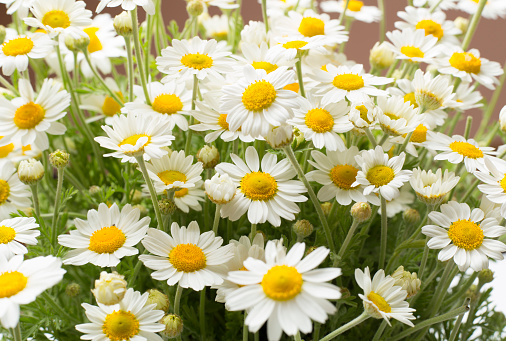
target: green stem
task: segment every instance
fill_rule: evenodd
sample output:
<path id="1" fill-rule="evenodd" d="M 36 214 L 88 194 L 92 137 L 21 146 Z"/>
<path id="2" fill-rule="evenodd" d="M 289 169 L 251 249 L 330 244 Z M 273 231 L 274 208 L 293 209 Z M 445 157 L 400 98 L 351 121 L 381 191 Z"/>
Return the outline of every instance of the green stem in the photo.
<path id="1" fill-rule="evenodd" d="M 326 341 L 334 339 L 337 336 L 354 327 L 358 325 L 369 318 L 370 316 L 364 311 L 363 313 L 353 320 L 344 325 L 323 337 L 320 341 Z"/>
<path id="2" fill-rule="evenodd" d="M 378 0 L 378 7 L 382 14 L 381 22 L 380 23 L 380 40 L 379 38 L 380 43 L 384 41 L 385 40 L 386 24 L 386 16 L 385 9 L 384 0 Z"/>
<path id="3" fill-rule="evenodd" d="M 381 195 L 380 194 L 381 200 L 381 244 L 379 260 L 379 266 L 378 264 L 379 269 L 384 269 L 384 267 L 386 256 L 387 244 L 388 220 L 386 206 L 386 199 Z"/>
<path id="4" fill-rule="evenodd" d="M 244 311 L 244 316 L 243 331 L 242 340 L 244 341 L 248 341 L 249 339 L 249 332 L 248 327 L 245 322 L 247 317 L 247 313 L 245 312 Z"/>
<path id="5" fill-rule="evenodd" d="M 267 12 L 267 0 L 262 0 L 262 13 L 263 19 L 265 26 L 266 32 L 267 34 L 269 30 L 269 26 Z"/>
<path id="6" fill-rule="evenodd" d="M 296 68 L 298 81 L 301 95 L 303 96 L 301 97 L 306 97 L 304 86 L 302 71 L 301 57 L 299 52 L 298 55 L 299 53 L 298 57 L 299 57 L 296 63 Z"/>
<path id="7" fill-rule="evenodd" d="M 74 65 L 73 77 L 74 79 L 74 87 L 77 88 L 78 88 L 79 84 L 79 68 L 78 57 L 78 53 L 76 52 L 73 53 Z"/>
<path id="8" fill-rule="evenodd" d="M 434 316 L 439 309 L 442 304 L 448 288 L 450 280 L 450 275 L 455 265 L 453 260 L 448 260 L 443 273 L 438 284 L 436 291 L 431 301 L 430 307 L 432 307 L 431 316 Z"/>
<path id="9" fill-rule="evenodd" d="M 142 52 L 140 41 L 139 28 L 138 29 L 139 22 L 138 24 L 137 6 L 132 10 L 130 12 L 132 20 L 132 26 L 133 32 L 134 46 L 136 57 L 138 69 L 140 73 L 142 85 L 147 104 L 151 106 L 151 102 L 148 91 L 147 86 L 147 82 L 146 75 L 144 71 Z"/>
<path id="10" fill-rule="evenodd" d="M 378 145 L 376 140 L 375 138 L 372 134 L 369 128 L 367 126 L 364 130 L 366 135 L 373 147 L 374 148 Z"/>
<path id="11" fill-rule="evenodd" d="M 57 241 L 58 231 L 57 224 L 59 216 L 60 207 L 61 201 L 61 196 L 63 184 L 64 172 L 64 168 L 59 168 L 57 172 L 57 188 L 55 196 L 55 200 L 53 216 L 52 221 L 52 228 L 51 232 L 52 238 L 52 245 L 56 251 L 57 245 Z"/>
<path id="12" fill-rule="evenodd" d="M 359 222 L 355 219 L 354 218 L 352 225 L 349 230 L 345 239 L 340 249 L 339 248 L 338 257 L 337 255 L 338 263 L 335 265 L 339 264 L 340 261 L 344 255 L 349 244 L 356 230 L 359 225 Z"/>
<path id="13" fill-rule="evenodd" d="M 496 88 L 491 98 L 483 115 L 483 119 L 482 120 L 479 128 L 476 135 L 479 137 L 488 128 L 491 117 L 502 91 L 506 78 L 506 62 L 503 68 L 503 73 L 500 79 L 499 84 Z"/>
<path id="14" fill-rule="evenodd" d="M 14 341 L 22 341 L 22 339 L 20 327 L 20 323 L 18 322 L 17 326 L 15 328 L 11 329 L 11 332 L 13 336 Z"/>
<path id="15" fill-rule="evenodd" d="M 19 95 L 19 94 L 18 90 L 7 81 L 4 77 L 0 75 L 0 82 L 1 84 L 15 95 Z"/>
<path id="16" fill-rule="evenodd" d="M 127 65 L 128 83 L 128 91 L 129 95 L 128 99 L 131 103 L 134 99 L 134 75 L 133 54 L 132 47 L 131 38 L 130 36 L 126 36 L 124 37 L 127 54 L 127 61 L 128 67 Z"/>
<path id="17" fill-rule="evenodd" d="M 382 146 L 387 140 L 389 136 L 388 134 L 384 134 L 382 137 L 382 138 L 378 144 L 380 146 Z"/>
<path id="18" fill-rule="evenodd" d="M 294 335 L 294 341 L 302 341 L 301 338 L 300 331 L 296 331 L 298 332 Z"/>
<path id="19" fill-rule="evenodd" d="M 174 314 L 178 315 L 179 317 L 180 313 L 179 311 L 180 305 L 180 301 L 182 293 L 183 288 L 181 287 L 179 283 L 178 284 L 174 300 Z"/>
<path id="20" fill-rule="evenodd" d="M 466 120 L 465 132 L 464 135 L 465 139 L 469 139 L 470 134 L 472 125 L 473 118 L 472 116 L 468 116 Z"/>
<path id="21" fill-rule="evenodd" d="M 458 201 L 463 203 L 467 201 L 476 188 L 479 184 L 479 180 L 477 179 L 475 179 L 472 185 L 471 184 L 469 188 L 467 191 L 464 195 L 462 199 Z"/>
<path id="22" fill-rule="evenodd" d="M 205 333 L 206 335 L 206 320 L 205 309 L 206 291 L 206 287 L 204 287 L 201 292 L 200 295 L 200 305 L 199 310 L 200 318 L 200 336 L 202 341 L 206 341 Z"/>
<path id="23" fill-rule="evenodd" d="M 257 224 L 251 224 L 250 240 L 251 240 L 252 242 L 255 237 L 257 233 Z"/>
<path id="24" fill-rule="evenodd" d="M 216 236 L 218 235 L 218 232 L 219 224 L 221 216 L 220 212 L 221 206 L 220 204 L 216 204 L 216 208 L 215 213 L 213 224 L 213 231 Z"/>
<path id="25" fill-rule="evenodd" d="M 439 0 L 438 3 L 437 3 L 432 7 L 430 9 L 430 13 L 433 13 L 440 5 L 444 0 Z"/>
<path id="26" fill-rule="evenodd" d="M 459 332 L 460 327 L 464 316 L 464 314 L 460 314 L 453 328 L 448 341 L 455 341 L 456 338 Z"/>
<path id="27" fill-rule="evenodd" d="M 465 52 L 467 50 L 469 46 L 477 27 L 481 17 L 482 12 L 487 2 L 487 0 L 479 0 L 478 7 L 475 14 L 474 14 L 470 23 L 464 39 L 462 44 L 462 48 Z"/>
<path id="28" fill-rule="evenodd" d="M 196 102 L 198 91 L 198 80 L 196 75 L 194 75 L 193 80 L 193 87 L 192 98 L 191 111 L 195 110 L 196 106 Z M 189 155 L 191 147 L 191 143 L 193 130 L 192 129 L 188 129 L 185 148 L 185 156 Z M 193 116 L 190 116 L 190 127 L 193 123 Z"/>
<path id="29" fill-rule="evenodd" d="M 399 155 L 403 152 L 404 152 L 413 134 L 413 132 L 411 132 L 407 134 L 406 138 L 405 138 L 403 143 L 400 148 L 398 153 Z"/>
<path id="30" fill-rule="evenodd" d="M 387 325 L 387 321 L 385 320 L 383 320 L 379 328 L 375 334 L 373 340 L 371 341 L 379 341 L 382 334 L 383 334 L 384 330 L 385 329 Z"/>
<path id="31" fill-rule="evenodd" d="M 123 106 L 123 101 L 119 98 L 117 94 L 112 91 L 107 85 L 102 77 L 98 72 L 95 67 L 92 63 L 90 57 L 89 52 L 86 50 L 84 54 L 87 62 L 92 72 L 99 82 L 103 88 L 109 95 L 112 98 L 121 106 Z"/>
<path id="32" fill-rule="evenodd" d="M 158 229 L 163 230 L 163 222 L 159 207 L 157 198 L 157 194 L 148 173 L 143 156 L 144 155 L 136 156 L 137 162 L 142 173 L 149 190 L 151 198 L 157 221 L 157 225 Z"/>
<path id="33" fill-rule="evenodd" d="M 476 316 L 476 310 L 478 306 L 479 300 L 481 294 L 480 291 L 483 284 L 480 280 L 479 282 L 476 289 L 476 293 L 477 297 L 471 301 L 470 309 L 469 312 L 462 335 L 462 340 L 467 340 L 469 332 L 475 331 L 471 329 Z"/>
<path id="34" fill-rule="evenodd" d="M 428 258 L 429 252 L 428 242 L 430 238 L 427 236 L 426 236 L 424 249 L 420 266 L 419 271 L 419 279 L 422 280 L 426 266 Z"/>
<path id="35" fill-rule="evenodd" d="M 240 29 L 239 20 L 241 14 L 242 4 L 242 0 L 237 0 L 237 3 L 239 7 L 235 10 L 234 15 L 234 31 L 231 44 L 232 48 L 232 52 L 236 54 L 238 46 L 241 39 L 237 39 L 238 34 Z"/>
<path id="36" fill-rule="evenodd" d="M 40 212 L 40 208 L 38 194 L 38 183 L 33 183 L 35 184 L 31 184 L 30 186 L 32 193 L 32 199 L 34 207 L 35 213 L 38 219 L 42 219 L 41 216 Z"/>
<path id="37" fill-rule="evenodd" d="M 321 324 L 317 322 L 315 322 L 313 332 L 313 340 L 319 340 L 319 336 L 321 327 Z"/>
<path id="38" fill-rule="evenodd" d="M 339 25 L 341 25 L 345 17 L 346 12 L 348 9 L 349 4 L 350 0 L 346 0 L 346 1 L 343 11 L 340 16 L 339 19 Z"/>

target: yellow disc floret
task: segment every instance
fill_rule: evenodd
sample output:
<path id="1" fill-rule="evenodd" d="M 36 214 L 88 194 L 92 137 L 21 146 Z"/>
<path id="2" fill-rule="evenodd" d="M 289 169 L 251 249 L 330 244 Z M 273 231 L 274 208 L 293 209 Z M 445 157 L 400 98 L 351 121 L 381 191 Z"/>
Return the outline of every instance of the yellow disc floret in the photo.
<path id="1" fill-rule="evenodd" d="M 449 147 L 455 152 L 466 157 L 474 159 L 481 158 L 485 155 L 483 153 L 480 149 L 473 145 L 467 142 L 459 141 L 455 141 L 450 144 Z"/>
<path id="2" fill-rule="evenodd" d="M 97 32 L 99 31 L 99 27 L 89 27 L 82 30 L 90 37 L 90 42 L 87 48 L 89 53 L 100 51 L 104 48 L 100 40 L 97 36 Z"/>
<path id="3" fill-rule="evenodd" d="M 4 158 L 8 156 L 14 149 L 14 144 L 12 143 L 0 147 L 0 158 Z M 1 136 L 0 139 L 2 138 Z"/>
<path id="4" fill-rule="evenodd" d="M 366 177 L 369 182 L 377 188 L 388 184 L 394 179 L 395 175 L 394 170 L 390 167 L 382 165 L 378 165 L 371 168 L 367 173 Z"/>
<path id="5" fill-rule="evenodd" d="M 416 29 L 424 29 L 425 31 L 425 35 L 432 35 L 439 39 L 443 38 L 444 32 L 441 25 L 441 24 L 429 19 L 425 19 L 418 22 L 416 26 Z"/>
<path id="6" fill-rule="evenodd" d="M 505 193 L 506 193 L 506 175 L 505 173 L 503 179 L 499 181 L 499 183 Z"/>
<path id="7" fill-rule="evenodd" d="M 253 172 L 245 175 L 241 180 L 240 184 L 240 188 L 243 194 L 248 198 L 252 200 L 259 200 L 266 201 L 272 199 L 275 195 L 277 191 L 278 187 L 276 180 L 270 174 L 262 172 Z"/>
<path id="8" fill-rule="evenodd" d="M 200 70 L 207 68 L 209 68 L 213 66 L 213 59 L 206 54 L 194 53 L 196 54 L 188 54 L 184 55 L 181 59 L 181 62 L 184 66 L 195 69 Z"/>
<path id="9" fill-rule="evenodd" d="M 265 70 L 267 74 L 272 73 L 270 72 L 274 71 L 279 67 L 275 64 L 263 61 L 258 61 L 260 62 L 253 62 L 252 64 L 253 68 L 257 69 L 261 69 Z"/>
<path id="10" fill-rule="evenodd" d="M 306 126 L 317 133 L 323 133 L 328 132 L 333 130 L 334 124 L 334 119 L 332 115 L 326 110 L 321 108 L 316 108 L 308 111 L 308 112 L 305 116 L 305 122 Z"/>
<path id="11" fill-rule="evenodd" d="M 412 46 L 404 46 L 400 48 L 401 53 L 410 58 L 422 58 L 424 57 L 424 53 L 420 48 Z"/>
<path id="12" fill-rule="evenodd" d="M 252 83 L 248 86 L 242 95 L 242 102 L 247 110 L 252 111 L 261 111 L 269 108 L 275 100 L 277 96 L 276 91 L 274 87 L 270 82 L 263 80 Z"/>
<path id="13" fill-rule="evenodd" d="M 107 96 L 104 100 L 102 107 L 102 111 L 105 116 L 110 117 L 121 113 L 121 109 L 122 107 L 114 98 Z M 123 97 L 120 91 L 116 94 L 121 98 Z"/>
<path id="14" fill-rule="evenodd" d="M 28 279 L 25 275 L 20 272 L 16 271 L 5 272 L 0 274 L 0 299 L 10 297 L 15 295 L 20 292 L 26 287 Z"/>
<path id="15" fill-rule="evenodd" d="M 220 126 L 221 127 L 226 130 L 229 130 L 229 125 L 227 121 L 226 122 L 227 116 L 227 114 L 220 114 L 219 118 L 218 119 L 218 123 Z"/>
<path id="16" fill-rule="evenodd" d="M 138 140 L 143 137 L 147 137 L 148 139 L 146 143 L 139 149 L 141 149 L 145 146 L 150 143 L 151 137 L 145 134 L 135 134 L 137 135 L 133 135 L 123 140 L 119 145 L 120 146 L 129 144 L 127 145 L 130 145 L 135 146 Z"/>
<path id="17" fill-rule="evenodd" d="M 106 317 L 102 329 L 103 333 L 112 341 L 120 341 L 129 340 L 133 337 L 140 333 L 139 322 L 135 315 L 129 311 L 125 311 L 119 310 L 109 314 Z"/>
<path id="18" fill-rule="evenodd" d="M 173 94 L 162 94 L 157 96 L 153 102 L 152 106 L 153 110 L 162 114 L 170 114 L 168 115 L 174 114 L 183 109 L 183 104 L 181 100 L 177 95 Z"/>
<path id="19" fill-rule="evenodd" d="M 6 200 L 9 198 L 10 192 L 10 186 L 8 182 L 4 180 L 0 179 L 0 205 L 1 205 L 8 201 Z"/>
<path id="20" fill-rule="evenodd" d="M 23 105 L 16 110 L 14 117 L 14 122 L 19 129 L 31 129 L 35 127 L 44 119 L 45 115 L 45 110 L 38 104 L 30 102 L 24 105 Z"/>
<path id="21" fill-rule="evenodd" d="M 287 42 L 282 45 L 285 49 L 299 49 L 307 45 L 307 42 L 303 41 L 295 40 L 296 41 L 291 41 Z"/>
<path id="22" fill-rule="evenodd" d="M 451 66 L 461 71 L 464 71 L 468 73 L 479 74 L 481 70 L 481 62 L 480 58 L 475 57 L 474 55 L 468 52 L 464 52 L 460 53 L 456 52 L 451 57 L 449 60 Z"/>
<path id="23" fill-rule="evenodd" d="M 482 245 L 484 237 L 483 231 L 480 226 L 480 225 L 476 223 L 469 220 L 458 220 L 453 222 L 448 231 L 448 236 L 451 240 L 453 244 L 460 248 L 464 249 L 468 251 L 473 250 L 478 248 Z"/>
<path id="24" fill-rule="evenodd" d="M 352 187 L 352 184 L 356 181 L 356 177 L 359 170 L 353 166 L 345 164 L 346 165 L 337 165 L 331 169 L 330 173 L 330 177 L 334 184 L 338 187 L 345 190 L 356 188 L 357 186 Z"/>
<path id="25" fill-rule="evenodd" d="M 161 180 L 167 185 L 173 184 L 176 180 L 177 181 L 185 183 L 187 179 L 186 175 L 178 171 L 170 170 L 167 170 L 160 172 L 157 174 L 160 179 Z"/>
<path id="26" fill-rule="evenodd" d="M 412 106 L 413 104 L 414 108 L 418 108 L 418 103 L 417 105 L 416 98 L 414 92 L 410 92 L 412 93 L 407 93 L 404 97 L 404 102 L 409 102 Z"/>
<path id="27" fill-rule="evenodd" d="M 12 56 L 25 55 L 29 53 L 33 49 L 34 45 L 33 41 L 27 37 L 18 37 L 20 38 L 13 39 L 3 43 L 2 50 L 5 56 Z"/>
<path id="28" fill-rule="evenodd" d="M 169 254 L 169 260 L 175 269 L 182 272 L 194 272 L 202 269 L 206 267 L 206 257 L 204 253 L 201 248 L 191 243 L 187 244 L 180 244 L 171 250 Z"/>
<path id="29" fill-rule="evenodd" d="M 115 226 L 111 226 L 107 227 L 104 227 L 99 230 L 95 231 L 90 238 L 90 241 L 88 249 L 92 251 L 100 254 L 105 253 L 113 253 L 122 247 L 126 241 L 126 237 L 122 230 Z"/>
<path id="30" fill-rule="evenodd" d="M 353 12 L 359 12 L 363 6 L 364 5 L 363 1 L 354 0 L 350 0 L 348 6 L 348 10 L 352 11 Z"/>
<path id="31" fill-rule="evenodd" d="M 360 112 L 360 118 L 366 122 L 368 123 L 366 124 L 370 124 L 373 123 L 369 120 L 368 115 L 368 110 L 366 106 L 364 105 L 359 105 L 354 108 Z"/>
<path id="32" fill-rule="evenodd" d="M 67 13 L 61 10 L 53 10 L 48 12 L 43 16 L 42 20 L 42 24 L 46 26 L 49 26 L 53 28 L 68 28 L 70 25 L 70 19 Z"/>
<path id="33" fill-rule="evenodd" d="M 306 17 L 301 20 L 298 31 L 303 35 L 307 37 L 312 37 L 318 35 L 324 35 L 325 33 L 325 24 L 323 20 L 316 18 L 310 17 Z"/>
<path id="34" fill-rule="evenodd" d="M 278 265 L 272 267 L 263 277 L 261 284 L 263 290 L 266 296 L 277 301 L 285 301 L 290 300 L 297 296 L 301 292 L 303 281 L 302 276 L 295 267 L 284 265 Z"/>
<path id="35" fill-rule="evenodd" d="M 382 311 L 382 312 L 389 313 L 391 312 L 391 307 L 383 297 L 373 291 L 371 291 L 367 297 L 370 301 L 374 303 L 378 309 Z"/>
<path id="36" fill-rule="evenodd" d="M 410 141 L 416 143 L 422 143 L 426 141 L 427 131 L 429 130 L 422 124 L 421 124 L 417 126 L 412 135 Z"/>
<path id="37" fill-rule="evenodd" d="M 10 227 L 3 225 L 1 226 L 0 227 L 0 244 L 6 244 L 10 242 L 15 239 L 16 234 L 15 230 L 11 227 Z"/>
<path id="38" fill-rule="evenodd" d="M 342 74 L 334 77 L 333 82 L 332 82 L 334 86 L 340 89 L 350 91 L 361 89 L 365 84 L 363 79 L 361 76 L 354 74 Z"/>

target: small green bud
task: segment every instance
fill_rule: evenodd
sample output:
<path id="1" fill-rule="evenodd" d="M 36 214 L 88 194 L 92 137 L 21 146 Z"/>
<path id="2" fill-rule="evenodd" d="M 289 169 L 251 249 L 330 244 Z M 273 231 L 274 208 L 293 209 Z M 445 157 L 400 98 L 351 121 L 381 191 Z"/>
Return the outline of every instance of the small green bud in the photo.
<path id="1" fill-rule="evenodd" d="M 160 334 L 169 338 L 170 339 L 178 337 L 182 333 L 183 327 L 183 321 L 180 316 L 179 316 L 175 314 L 169 314 L 162 318 L 161 323 L 165 326 L 165 330 L 161 331 Z"/>
<path id="2" fill-rule="evenodd" d="M 313 225 L 307 220 L 297 220 L 293 225 L 293 231 L 295 232 L 297 236 L 301 238 L 305 238 L 311 235 L 314 229 Z"/>
<path id="3" fill-rule="evenodd" d="M 202 0 L 190 0 L 187 5 L 187 11 L 190 16 L 195 17 L 201 15 L 204 11 L 204 4 Z"/>
<path id="4" fill-rule="evenodd" d="M 359 223 L 365 222 L 366 221 L 370 218 L 372 214 L 372 210 L 370 206 L 367 202 L 356 202 L 352 207 L 350 212 L 353 218 L 354 219 Z"/>
<path id="5" fill-rule="evenodd" d="M 79 295 L 81 291 L 81 288 L 79 284 L 75 283 L 71 283 L 66 287 L 65 291 L 66 295 L 70 297 L 75 297 Z"/>
<path id="6" fill-rule="evenodd" d="M 478 277 L 480 283 L 483 284 L 489 283 L 493 281 L 494 277 L 494 273 L 489 269 L 484 269 L 479 272 Z"/>
<path id="7" fill-rule="evenodd" d="M 403 218 L 406 224 L 410 225 L 414 225 L 418 223 L 420 220 L 420 215 L 418 211 L 414 209 L 410 208 L 403 212 Z"/>
<path id="8" fill-rule="evenodd" d="M 157 304 L 156 305 L 155 309 L 159 310 L 163 310 L 166 314 L 168 312 L 170 305 L 169 297 L 158 290 L 154 289 L 150 289 L 147 291 L 149 295 L 147 300 L 146 305 L 155 304 Z"/>
<path id="9" fill-rule="evenodd" d="M 66 151 L 60 150 L 58 149 L 49 155 L 49 160 L 51 164 L 54 167 L 60 169 L 66 167 L 69 161 L 70 155 Z"/>
<path id="10" fill-rule="evenodd" d="M 165 215 L 171 215 L 176 211 L 177 207 L 174 201 L 175 200 L 172 200 L 164 198 L 164 199 L 159 200 L 158 205 L 159 203 L 160 212 Z"/>

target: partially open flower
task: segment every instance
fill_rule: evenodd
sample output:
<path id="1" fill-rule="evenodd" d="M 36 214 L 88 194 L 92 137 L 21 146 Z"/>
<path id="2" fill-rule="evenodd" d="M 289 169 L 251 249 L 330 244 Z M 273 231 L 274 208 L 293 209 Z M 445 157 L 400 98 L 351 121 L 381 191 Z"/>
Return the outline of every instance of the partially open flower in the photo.
<path id="1" fill-rule="evenodd" d="M 126 292 L 127 283 L 124 279 L 124 275 L 120 275 L 116 272 L 109 273 L 102 271 L 100 275 L 100 279 L 95 281 L 95 289 L 91 290 L 97 302 L 106 305 L 113 305 L 119 303 L 123 298 Z"/>
<path id="2" fill-rule="evenodd" d="M 44 174 L 44 168 L 41 162 L 37 160 L 33 159 L 27 160 L 22 160 L 18 168 L 18 176 L 21 182 L 28 185 L 35 183 L 39 181 L 43 178 Z"/>

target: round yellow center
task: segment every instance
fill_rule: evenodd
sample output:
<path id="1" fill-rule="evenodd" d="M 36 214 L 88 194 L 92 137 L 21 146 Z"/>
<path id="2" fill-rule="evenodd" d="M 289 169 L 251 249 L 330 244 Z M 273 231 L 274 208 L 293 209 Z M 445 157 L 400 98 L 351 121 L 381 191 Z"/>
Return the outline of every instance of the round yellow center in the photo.
<path id="1" fill-rule="evenodd" d="M 343 90 L 351 91 L 360 89 L 365 86 L 364 85 L 364 81 L 362 77 L 358 75 L 354 74 L 342 74 L 334 77 L 333 84 L 336 87 Z"/>
<path id="2" fill-rule="evenodd" d="M 506 172 L 502 180 L 499 181 L 499 183 L 505 193 L 506 193 Z"/>
<path id="3" fill-rule="evenodd" d="M 157 175 L 160 179 L 162 181 L 167 185 L 173 184 L 175 181 L 179 181 L 184 183 L 188 180 L 187 179 L 186 175 L 178 171 L 167 170 L 157 174 Z M 175 192 L 175 197 L 181 197 L 187 194 L 188 193 L 188 189 L 184 188 Z"/>
<path id="4" fill-rule="evenodd" d="M 252 65 L 255 69 L 262 69 L 266 71 L 267 73 L 268 74 L 273 71 L 274 71 L 279 67 L 275 64 L 269 63 L 270 62 L 261 61 L 259 62 L 253 62 Z"/>
<path id="5" fill-rule="evenodd" d="M 388 184 L 394 179 L 395 175 L 393 169 L 387 166 L 382 165 L 378 165 L 371 168 L 368 172 L 366 177 L 369 182 L 377 188 Z"/>
<path id="6" fill-rule="evenodd" d="M 13 271 L 9 272 L 5 272 L 0 275 L 0 298 L 5 298 L 13 296 L 20 292 L 25 288 L 27 284 L 28 278 L 21 273 L 17 271 Z"/>
<path id="7" fill-rule="evenodd" d="M 330 113 L 326 110 L 321 108 L 317 108 L 315 109 L 309 110 L 305 117 L 305 124 L 311 129 L 317 133 L 322 133 L 332 131 L 334 126 L 334 119 Z"/>
<path id="8" fill-rule="evenodd" d="M 412 106 L 413 104 L 414 108 L 418 108 L 418 104 L 417 104 L 414 92 L 410 92 L 412 93 L 407 93 L 404 97 L 404 102 L 409 102 Z"/>
<path id="9" fill-rule="evenodd" d="M 194 53 L 196 54 L 188 54 L 184 55 L 181 59 L 181 62 L 184 66 L 195 69 L 200 70 L 207 68 L 209 68 L 213 66 L 213 59 L 206 54 Z"/>
<path id="10" fill-rule="evenodd" d="M 444 33 L 442 26 L 438 23 L 432 20 L 428 19 L 424 20 L 422 20 L 416 24 L 416 29 L 424 29 L 425 31 L 425 35 L 432 35 L 440 39 L 443 37 Z"/>
<path id="11" fill-rule="evenodd" d="M 18 128 L 23 129 L 31 129 L 35 127 L 44 119 L 45 115 L 45 110 L 38 104 L 31 102 L 18 108 L 15 113 L 14 118 L 14 122 Z"/>
<path id="12" fill-rule="evenodd" d="M 89 36 L 90 40 L 90 42 L 88 46 L 88 52 L 91 53 L 99 51 L 101 51 L 103 48 L 102 44 L 96 33 L 98 32 L 99 28 L 97 27 L 88 27 L 90 28 L 85 28 L 83 31 Z"/>
<path id="13" fill-rule="evenodd" d="M 386 313 L 390 313 L 391 312 L 391 308 L 390 306 L 382 296 L 378 294 L 373 291 L 371 291 L 367 297 L 367 298 L 375 304 L 378 309 Z"/>
<path id="14" fill-rule="evenodd" d="M 272 84 L 267 81 L 263 80 L 261 81 L 257 81 L 253 83 L 248 86 L 242 95 L 242 101 L 246 109 L 250 111 L 261 111 L 269 108 L 275 100 L 277 96 L 276 90 Z"/>
<path id="15" fill-rule="evenodd" d="M 29 53 L 32 49 L 34 45 L 33 41 L 29 38 L 25 37 L 21 37 L 19 38 L 13 39 L 3 43 L 2 49 L 3 53 L 7 56 L 12 56 L 25 55 Z"/>
<path id="16" fill-rule="evenodd" d="M 449 60 L 450 64 L 455 68 L 461 71 L 466 71 L 464 72 L 470 73 L 479 74 L 481 70 L 481 60 L 470 53 L 466 52 L 460 53 L 454 53 Z"/>
<path id="17" fill-rule="evenodd" d="M 423 50 L 422 52 L 420 49 L 420 48 L 412 46 L 405 46 L 401 47 L 401 53 L 405 55 L 410 58 L 423 58 L 424 56 Z"/>
<path id="18" fill-rule="evenodd" d="M 369 124 L 371 124 L 371 122 L 368 117 L 368 110 L 365 105 L 359 105 L 361 106 L 357 106 L 354 108 L 360 112 L 360 118 Z"/>
<path id="19" fill-rule="evenodd" d="M 7 200 L 9 198 L 10 190 L 10 186 L 8 182 L 4 180 L 0 179 L 0 205 L 4 204 Z"/>
<path id="20" fill-rule="evenodd" d="M 105 253 L 113 253 L 124 245 L 126 238 L 125 234 L 120 229 L 115 226 L 108 227 L 104 227 L 99 230 L 95 231 L 90 238 L 90 243 L 88 249 L 92 251 L 100 254 Z"/>
<path id="21" fill-rule="evenodd" d="M 270 174 L 262 172 L 253 172 L 247 174 L 241 179 L 240 186 L 242 193 L 248 198 L 252 200 L 259 200 L 266 201 L 272 199 L 275 195 L 277 191 L 278 187 L 276 181 Z"/>
<path id="22" fill-rule="evenodd" d="M 286 49 L 298 49 L 303 47 L 307 45 L 307 42 L 303 41 L 301 41 L 295 40 L 297 41 L 292 41 L 284 43 L 282 46 Z"/>
<path id="23" fill-rule="evenodd" d="M 364 5 L 362 1 L 354 0 L 350 0 L 348 6 L 348 10 L 355 12 L 356 12 L 360 11 L 363 6 Z"/>
<path id="24" fill-rule="evenodd" d="M 102 111 L 105 116 L 111 117 L 117 114 L 120 114 L 122 106 L 115 100 L 111 97 L 107 96 L 104 101 L 102 107 Z M 116 93 L 121 97 L 123 97 L 121 93 L 121 92 Z"/>
<path id="25" fill-rule="evenodd" d="M 139 322 L 135 315 L 130 312 L 119 310 L 109 314 L 106 317 L 102 329 L 103 333 L 112 341 L 118 341 L 129 340 L 133 337 L 139 333 Z"/>
<path id="26" fill-rule="evenodd" d="M 346 165 L 337 165 L 331 169 L 330 173 L 330 177 L 334 184 L 338 187 L 342 189 L 347 190 L 358 187 L 356 186 L 352 188 L 352 184 L 356 181 L 356 177 L 358 172 L 358 169 L 350 165 L 344 164 Z"/>
<path id="27" fill-rule="evenodd" d="M 61 10 L 53 10 L 48 12 L 43 16 L 42 20 L 42 24 L 46 26 L 49 26 L 53 28 L 64 28 L 64 29 L 70 26 L 70 19 L 67 13 Z"/>
<path id="28" fill-rule="evenodd" d="M 422 124 L 421 124 L 417 126 L 412 135 L 410 141 L 416 143 L 422 143 L 426 141 L 427 131 L 429 129 Z"/>
<path id="29" fill-rule="evenodd" d="M 183 109 L 183 104 L 179 97 L 174 94 L 162 94 L 157 96 L 153 102 L 152 107 L 154 111 L 164 114 L 174 114 Z"/>
<path id="30" fill-rule="evenodd" d="M 399 120 L 400 118 L 400 117 L 392 113 L 386 112 L 383 114 L 388 117 L 392 120 Z"/>
<path id="31" fill-rule="evenodd" d="M 467 142 L 457 141 L 453 142 L 448 146 L 454 151 L 466 157 L 474 159 L 481 158 L 483 157 L 483 153 L 480 149 L 473 145 Z"/>
<path id="32" fill-rule="evenodd" d="M 135 146 L 138 140 L 143 137 L 148 137 L 148 139 L 146 143 L 142 146 L 141 145 L 141 149 L 145 146 L 150 143 L 150 141 L 151 137 L 145 134 L 135 134 L 137 135 L 133 135 L 123 140 L 119 145 L 120 146 L 128 144 L 134 146 Z"/>
<path id="33" fill-rule="evenodd" d="M 310 17 L 306 17 L 301 20 L 298 31 L 303 35 L 307 37 L 312 37 L 318 35 L 324 35 L 325 33 L 325 24 L 323 20 L 316 18 Z"/>
<path id="34" fill-rule="evenodd" d="M 189 243 L 190 244 L 180 244 L 171 250 L 169 254 L 169 260 L 176 270 L 183 272 L 194 272 L 202 269 L 206 267 L 206 257 L 204 253 L 201 248 L 193 244 Z"/>
<path id="35" fill-rule="evenodd" d="M 10 227 L 2 225 L 1 227 L 0 225 L 0 244 L 6 244 L 15 239 L 16 233 L 14 229 Z"/>
<path id="36" fill-rule="evenodd" d="M 227 116 L 227 114 L 220 114 L 219 118 L 218 119 L 218 123 L 220 126 L 221 127 L 226 130 L 229 130 L 229 125 L 227 121 L 226 122 Z"/>
<path id="37" fill-rule="evenodd" d="M 0 158 L 4 158 L 8 156 L 14 149 L 14 144 L 12 143 L 1 147 L 0 148 Z M 1 136 L 0 138 L 1 140 Z"/>
<path id="38" fill-rule="evenodd" d="M 448 237 L 452 240 L 453 244 L 460 248 L 467 250 L 473 250 L 479 248 L 482 244 L 484 237 L 483 232 L 479 225 L 469 220 L 458 220 L 455 222 L 453 222 L 448 231 Z"/>
<path id="39" fill-rule="evenodd" d="M 298 93 L 300 89 L 298 82 L 294 82 L 296 83 L 287 84 L 287 85 L 283 87 L 283 90 L 287 90 L 292 91 Z"/>
<path id="40" fill-rule="evenodd" d="M 263 277 L 261 285 L 266 296 L 277 301 L 285 301 L 290 300 L 297 296 L 301 292 L 303 281 L 302 276 L 295 267 L 284 265 L 280 265 L 276 266 L 273 266 Z"/>

